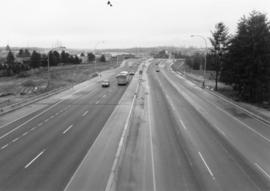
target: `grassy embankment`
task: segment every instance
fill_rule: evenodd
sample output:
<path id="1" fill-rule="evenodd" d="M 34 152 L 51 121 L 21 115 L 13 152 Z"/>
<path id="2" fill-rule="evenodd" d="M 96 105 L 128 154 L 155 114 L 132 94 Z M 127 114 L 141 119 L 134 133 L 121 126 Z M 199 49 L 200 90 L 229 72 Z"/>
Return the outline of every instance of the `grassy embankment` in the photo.
<path id="1" fill-rule="evenodd" d="M 50 69 L 50 81 L 49 90 L 47 87 L 48 77 L 47 68 L 42 68 L 29 71 L 23 76 L 21 75 L 9 77 L 0 77 L 0 94 L 3 94 L 0 98 L 0 107 L 2 107 L 21 101 L 30 97 L 38 95 L 47 91 L 63 87 L 67 87 L 84 81 L 94 77 L 95 70 L 94 63 L 79 65 L 71 65 L 52 67 Z M 116 60 L 105 62 L 96 62 L 96 68 L 97 72 L 102 71 L 119 66 L 120 61 L 117 66 Z"/>

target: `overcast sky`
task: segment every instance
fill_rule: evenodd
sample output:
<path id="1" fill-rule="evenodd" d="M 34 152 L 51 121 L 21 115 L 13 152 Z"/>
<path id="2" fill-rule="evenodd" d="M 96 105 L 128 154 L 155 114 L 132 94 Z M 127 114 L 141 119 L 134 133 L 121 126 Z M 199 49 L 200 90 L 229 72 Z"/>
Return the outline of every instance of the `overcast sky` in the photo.
<path id="1" fill-rule="evenodd" d="M 104 43 L 100 43 L 97 48 L 124 48 L 129 47 L 169 45 L 176 46 L 203 46 L 202 40 L 194 38 L 190 38 L 190 34 L 197 34 L 209 37 L 211 31 L 216 23 L 222 21 L 229 27 L 231 33 L 235 32 L 238 20 L 244 15 L 248 15 L 253 10 L 257 10 L 267 14 L 270 13 L 270 0 L 111 0 L 113 7 L 106 6 L 107 0 L 1 0 L 1 5 L 0 16 L 1 20 L 0 39 L 0 46 L 4 46 L 9 43 L 12 46 L 27 46 L 52 47 L 60 43 L 69 48 L 88 48 L 93 49 L 98 42 L 104 41 Z"/>

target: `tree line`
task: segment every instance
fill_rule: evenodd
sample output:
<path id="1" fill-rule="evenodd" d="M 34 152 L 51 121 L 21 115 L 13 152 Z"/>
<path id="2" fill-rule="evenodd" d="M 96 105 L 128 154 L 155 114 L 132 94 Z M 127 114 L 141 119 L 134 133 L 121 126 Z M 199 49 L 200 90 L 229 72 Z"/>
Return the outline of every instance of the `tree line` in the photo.
<path id="1" fill-rule="evenodd" d="M 212 36 L 209 38 L 211 45 L 207 53 L 207 70 L 215 70 L 215 90 L 218 90 L 218 82 L 223 82 L 226 84 L 231 85 L 241 99 L 246 101 L 259 103 L 262 102 L 270 102 L 270 24 L 266 14 L 254 11 L 247 16 L 243 16 L 238 23 L 236 34 L 233 35 L 229 34 L 229 29 L 224 23 L 220 22 L 215 25 L 214 31 L 211 31 Z M 199 53 L 189 56 L 180 55 L 186 59 L 186 64 L 190 66 L 194 69 L 199 69 L 203 60 L 204 55 Z"/>
<path id="2" fill-rule="evenodd" d="M 65 51 L 64 50 L 60 53 L 57 51 L 51 51 L 47 54 L 42 54 L 34 50 L 31 54 L 28 49 L 20 49 L 15 59 L 15 56 L 13 52 L 9 49 L 7 56 L 5 60 L 2 64 L 0 62 L 0 71 L 4 71 L 4 75 L 8 75 L 8 76 L 21 73 L 26 71 L 32 69 L 43 67 L 47 67 L 48 65 L 48 60 L 50 66 L 68 65 L 71 64 L 81 64 L 83 60 L 76 55 L 72 55 Z M 93 62 L 97 59 L 96 58 L 95 54 L 91 53 L 87 53 L 87 60 L 89 63 Z M 102 56 L 98 59 L 102 62 L 106 62 L 106 60 L 105 55 L 100 55 Z M 81 53 L 80 57 L 85 57 L 84 53 Z"/>

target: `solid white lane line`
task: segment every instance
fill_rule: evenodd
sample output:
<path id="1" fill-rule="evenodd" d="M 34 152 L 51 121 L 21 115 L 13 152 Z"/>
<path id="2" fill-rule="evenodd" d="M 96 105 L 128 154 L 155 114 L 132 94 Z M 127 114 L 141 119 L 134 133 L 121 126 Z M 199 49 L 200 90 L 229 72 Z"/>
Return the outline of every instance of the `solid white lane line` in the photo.
<path id="1" fill-rule="evenodd" d="M 211 175 L 214 180 L 215 178 L 211 170 L 205 160 L 200 152 L 198 152 L 200 157 L 207 169 L 210 174 Z"/>
<path id="2" fill-rule="evenodd" d="M 83 116 L 87 115 L 88 111 L 85 111 L 82 116 L 85 117 Z"/>
<path id="3" fill-rule="evenodd" d="M 270 139 L 269 139 L 254 129 L 249 126 L 245 123 L 239 119 L 233 116 L 233 115 L 226 111 L 220 108 L 220 107 L 213 104 L 212 105 L 214 106 L 219 110 L 223 112 L 237 121 L 247 128 L 251 131 L 257 135 L 262 138 L 269 143 L 270 143 Z M 210 103 L 209 101 L 208 103 Z"/>
<path id="4" fill-rule="evenodd" d="M 34 158 L 26 165 L 25 166 L 24 168 L 27 168 L 36 160 L 44 153 L 46 149 L 45 149 L 42 151 Z"/>
<path id="5" fill-rule="evenodd" d="M 255 163 L 254 162 L 255 166 L 257 166 L 258 169 L 265 175 L 270 179 L 270 176 L 259 164 Z"/>
<path id="6" fill-rule="evenodd" d="M 147 87 L 149 93 L 148 95 L 148 99 L 147 99 L 149 114 L 148 112 L 149 128 L 150 144 L 151 158 L 152 170 L 153 186 L 153 190 L 156 191 L 156 183 L 155 168 L 154 153 L 153 148 L 153 144 L 152 129 L 152 123 L 150 113 L 151 108 L 150 105 L 150 90 L 148 85 L 148 89 Z"/>
<path id="7" fill-rule="evenodd" d="M 95 103 L 97 104 L 101 101 L 99 100 Z"/>
<path id="8" fill-rule="evenodd" d="M 8 148 L 8 144 L 7 144 L 3 146 L 2 145 L 1 150 L 6 148 L 7 146 Z"/>
<path id="9" fill-rule="evenodd" d="M 110 191 L 112 187 L 112 185 L 116 175 L 115 174 L 116 170 L 117 172 L 117 167 L 119 163 L 120 156 L 124 143 L 124 138 L 126 137 L 126 133 L 128 130 L 129 125 L 132 111 L 133 111 L 135 101 L 137 96 L 139 85 L 138 83 L 135 93 L 135 95 L 133 97 L 132 103 L 125 123 L 124 128 L 122 132 L 121 136 L 117 149 L 114 159 L 112 168 L 109 176 L 105 190 L 106 191 Z"/>
<path id="10" fill-rule="evenodd" d="M 70 130 L 73 126 L 74 125 L 70 125 L 65 131 L 64 130 L 62 134 L 64 134 Z"/>
<path id="11" fill-rule="evenodd" d="M 11 130 L 0 137 L 0 139 L 2 139 L 10 134 L 20 128 L 24 125 L 36 118 L 40 116 L 54 107 L 62 102 L 64 102 L 62 101 L 64 100 L 60 101 L 56 103 L 42 112 L 30 119 L 26 121 L 20 125 Z M 5 125 L 1 127 L 1 128 L 5 127 Z"/>
<path id="12" fill-rule="evenodd" d="M 49 118 L 48 118 L 43 121 L 47 122 L 49 121 Z"/>
<path id="13" fill-rule="evenodd" d="M 262 138 L 269 143 L 270 143 L 270 139 L 269 139 L 257 131 L 252 128 L 242 121 L 234 116 L 230 113 L 226 111 L 218 106 L 205 99 L 206 102 L 227 115 L 240 123 L 251 131 L 257 135 Z M 180 92 L 176 85 L 172 83 L 172 82 L 166 75 L 166 77 L 168 80 L 175 88 L 178 92 Z"/>

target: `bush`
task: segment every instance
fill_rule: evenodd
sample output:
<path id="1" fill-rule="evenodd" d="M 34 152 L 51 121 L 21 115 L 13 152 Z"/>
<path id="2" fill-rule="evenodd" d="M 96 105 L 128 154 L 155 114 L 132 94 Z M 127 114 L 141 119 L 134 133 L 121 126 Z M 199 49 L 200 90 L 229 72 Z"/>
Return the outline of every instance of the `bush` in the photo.
<path id="1" fill-rule="evenodd" d="M 36 83 L 32 80 L 27 80 L 23 82 L 22 85 L 22 86 L 27 87 L 32 87 L 36 86 Z"/>

